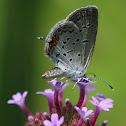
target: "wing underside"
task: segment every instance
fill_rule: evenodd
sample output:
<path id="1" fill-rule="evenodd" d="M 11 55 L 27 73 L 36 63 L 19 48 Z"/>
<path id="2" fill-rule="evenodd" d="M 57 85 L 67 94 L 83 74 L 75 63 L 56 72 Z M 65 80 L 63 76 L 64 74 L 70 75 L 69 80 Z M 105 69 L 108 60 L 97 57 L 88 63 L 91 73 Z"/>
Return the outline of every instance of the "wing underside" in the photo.
<path id="1" fill-rule="evenodd" d="M 95 42 L 97 32 L 98 22 L 98 8 L 94 6 L 89 6 L 87 7 L 83 7 L 76 10 L 69 15 L 68 15 L 66 19 L 59 22 L 52 28 L 50 32 L 46 38 L 46 43 L 45 48 L 47 56 L 49 57 L 56 67 L 60 68 L 65 74 L 66 72 L 66 77 L 70 76 L 74 76 L 85 73 L 89 64 L 93 53 Z"/>

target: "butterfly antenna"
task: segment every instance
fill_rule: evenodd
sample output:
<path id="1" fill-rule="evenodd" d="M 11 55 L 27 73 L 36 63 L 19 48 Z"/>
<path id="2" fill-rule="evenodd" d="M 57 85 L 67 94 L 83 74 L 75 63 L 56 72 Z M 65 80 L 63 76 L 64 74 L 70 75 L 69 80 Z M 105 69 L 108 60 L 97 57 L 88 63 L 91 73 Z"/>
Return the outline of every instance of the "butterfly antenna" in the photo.
<path id="1" fill-rule="evenodd" d="M 91 77 L 95 78 L 103 82 L 109 86 L 112 90 L 113 92 L 114 90 L 114 88 L 109 84 L 103 80 L 95 76 L 88 76 Z"/>
<path id="2" fill-rule="evenodd" d="M 64 81 L 67 82 L 68 82 L 68 80 Z"/>
<path id="3" fill-rule="evenodd" d="M 42 35 L 41 37 L 37 37 L 37 39 L 45 40 L 45 39 Z"/>

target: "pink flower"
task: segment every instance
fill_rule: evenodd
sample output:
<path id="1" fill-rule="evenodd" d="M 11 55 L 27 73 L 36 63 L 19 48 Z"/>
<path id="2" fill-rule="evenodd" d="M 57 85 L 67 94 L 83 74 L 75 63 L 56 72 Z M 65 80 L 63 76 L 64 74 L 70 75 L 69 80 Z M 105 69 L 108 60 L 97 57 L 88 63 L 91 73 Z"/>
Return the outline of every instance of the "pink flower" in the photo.
<path id="1" fill-rule="evenodd" d="M 92 100 L 93 101 L 89 100 L 92 104 L 96 106 L 95 112 L 93 114 L 93 110 L 87 110 L 87 106 L 86 108 L 85 105 L 87 101 L 87 97 L 90 91 L 96 91 L 96 86 L 88 85 L 96 82 L 92 82 L 91 79 L 83 79 L 78 83 L 78 87 L 80 91 L 80 96 L 77 105 L 72 105 L 68 97 L 65 101 L 65 105 L 62 104 L 63 94 L 64 89 L 71 84 L 69 83 L 65 83 L 61 81 L 59 82 L 55 80 L 54 80 L 47 82 L 54 86 L 54 91 L 51 89 L 45 89 L 44 92 L 36 92 L 36 94 L 41 94 L 45 95 L 48 99 L 49 114 L 46 112 L 38 112 L 34 115 L 36 116 L 32 116 L 28 110 L 25 105 L 25 99 L 28 93 L 26 90 L 21 96 L 21 93 L 19 92 L 11 97 L 14 99 L 8 100 L 8 104 L 16 104 L 20 106 L 20 107 L 24 112 L 27 117 L 29 122 L 24 125 L 27 126 L 44 126 L 42 125 L 49 126 L 58 126 L 62 125 L 69 126 L 94 126 L 99 115 L 101 111 L 101 110 L 108 111 L 109 111 L 109 109 L 113 107 L 113 100 L 109 98 L 105 98 L 103 94 L 98 94 L 97 92 L 98 97 L 91 96 Z M 102 125 L 104 126 L 108 123 L 106 122 L 108 121 L 104 120 Z M 89 115 L 92 115 L 91 118 L 88 118 Z"/>
<path id="2" fill-rule="evenodd" d="M 16 104 L 22 109 L 26 116 L 29 120 L 33 119 L 33 117 L 30 113 L 25 105 L 25 99 L 28 93 L 28 91 L 24 91 L 22 95 L 21 94 L 20 92 L 15 93 L 17 94 L 12 95 L 12 97 L 13 99 L 8 100 L 7 103 L 10 104 Z"/>
<path id="3" fill-rule="evenodd" d="M 53 103 L 54 93 L 55 92 L 51 90 L 53 89 L 45 89 L 44 92 L 36 92 L 36 94 L 41 94 L 45 95 L 48 99 L 49 108 L 50 114 L 52 113 Z"/>
<path id="4" fill-rule="evenodd" d="M 24 104 L 26 96 L 27 96 L 28 92 L 29 91 L 24 91 L 22 95 L 21 94 L 20 92 L 15 93 L 17 94 L 12 95 L 12 97 L 13 99 L 8 100 L 7 103 L 10 104 L 16 104 L 20 106 Z"/>
<path id="5" fill-rule="evenodd" d="M 57 113 L 53 113 L 51 116 L 51 121 L 47 120 L 46 120 L 42 123 L 46 126 L 60 126 L 64 121 L 64 117 L 62 116 L 59 120 L 58 115 Z"/>
<path id="6" fill-rule="evenodd" d="M 96 108 L 96 109 L 90 120 L 90 124 L 93 126 L 94 126 L 99 115 L 101 111 L 101 110 L 108 111 L 109 111 L 109 108 L 113 108 L 113 102 L 112 104 L 113 100 L 109 98 L 103 99 L 99 102 L 96 97 L 92 96 L 92 100 L 94 101 L 89 100 L 89 102 L 90 102 L 97 107 Z"/>

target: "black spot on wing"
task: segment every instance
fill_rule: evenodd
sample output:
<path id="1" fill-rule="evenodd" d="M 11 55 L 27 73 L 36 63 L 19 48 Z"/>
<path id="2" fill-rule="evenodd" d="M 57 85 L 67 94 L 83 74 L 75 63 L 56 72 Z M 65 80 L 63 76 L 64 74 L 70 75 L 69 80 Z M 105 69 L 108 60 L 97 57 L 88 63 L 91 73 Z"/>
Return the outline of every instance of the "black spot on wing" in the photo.
<path id="1" fill-rule="evenodd" d="M 61 54 L 59 53 L 55 55 L 57 56 L 55 57 L 57 57 Z"/>
<path id="2" fill-rule="evenodd" d="M 66 44 L 66 41 L 63 41 L 64 44 Z"/>
<path id="3" fill-rule="evenodd" d="M 67 38 L 67 42 L 69 39 L 71 38 Z"/>
<path id="4" fill-rule="evenodd" d="M 90 23 L 88 23 L 87 26 L 90 26 Z"/>
<path id="5" fill-rule="evenodd" d="M 80 32 L 82 32 L 81 28 L 79 31 Z"/>
<path id="6" fill-rule="evenodd" d="M 61 47 L 64 49 L 64 46 Z"/>
<path id="7" fill-rule="evenodd" d="M 90 41 L 86 39 L 82 41 L 84 42 L 82 43 L 88 43 Z"/>
<path id="8" fill-rule="evenodd" d="M 57 63 L 59 63 L 59 60 L 57 60 Z"/>
<path id="9" fill-rule="evenodd" d="M 92 24 L 91 27 L 94 27 L 94 24 Z"/>
<path id="10" fill-rule="evenodd" d="M 69 60 L 72 61 L 72 59 Z"/>
<path id="11" fill-rule="evenodd" d="M 63 53 L 64 56 L 67 56 L 65 55 L 67 54 Z"/>
<path id="12" fill-rule="evenodd" d="M 80 39 L 75 40 L 78 42 L 79 40 Z"/>
<path id="13" fill-rule="evenodd" d="M 83 29 L 87 28 L 85 27 L 87 26 L 82 26 Z"/>

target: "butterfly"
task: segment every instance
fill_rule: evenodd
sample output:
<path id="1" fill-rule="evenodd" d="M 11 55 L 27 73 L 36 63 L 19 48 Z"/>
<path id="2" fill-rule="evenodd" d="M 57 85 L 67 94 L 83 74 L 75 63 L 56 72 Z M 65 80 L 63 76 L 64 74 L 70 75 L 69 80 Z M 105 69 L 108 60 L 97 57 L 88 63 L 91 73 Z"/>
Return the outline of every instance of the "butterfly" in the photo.
<path id="1" fill-rule="evenodd" d="M 65 77 L 72 80 L 78 80 L 79 78 L 83 78 L 85 77 L 85 73 L 89 65 L 93 52 L 95 44 L 96 37 L 98 26 L 98 8 L 95 6 L 90 6 L 84 7 L 77 9 L 71 13 L 66 17 L 66 19 L 60 21 L 51 29 L 49 33 L 45 39 L 43 37 L 39 37 L 39 39 L 44 39 L 45 41 L 45 50 L 46 54 L 56 67 L 50 70 L 49 70 L 42 75 L 42 77 L 46 79 L 49 78 Z"/>

